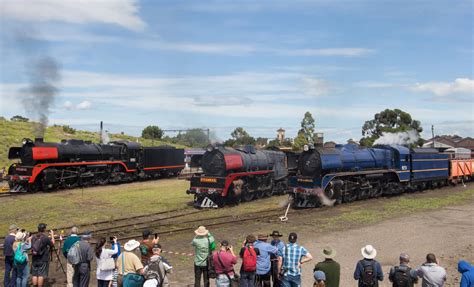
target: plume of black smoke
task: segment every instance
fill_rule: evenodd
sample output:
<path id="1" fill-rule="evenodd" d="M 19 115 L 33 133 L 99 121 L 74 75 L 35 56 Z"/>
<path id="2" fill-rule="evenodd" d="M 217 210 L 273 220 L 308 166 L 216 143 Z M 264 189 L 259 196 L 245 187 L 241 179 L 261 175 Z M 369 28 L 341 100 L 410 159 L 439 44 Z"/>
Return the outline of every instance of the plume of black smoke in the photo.
<path id="1" fill-rule="evenodd" d="M 29 116 L 38 122 L 34 126 L 34 133 L 35 137 L 43 137 L 47 125 L 51 107 L 54 102 L 55 97 L 58 92 L 56 86 L 60 80 L 59 67 L 55 59 L 51 57 L 42 57 L 28 62 L 26 66 L 29 79 L 29 87 L 21 93 L 24 95 L 21 102 Z"/>

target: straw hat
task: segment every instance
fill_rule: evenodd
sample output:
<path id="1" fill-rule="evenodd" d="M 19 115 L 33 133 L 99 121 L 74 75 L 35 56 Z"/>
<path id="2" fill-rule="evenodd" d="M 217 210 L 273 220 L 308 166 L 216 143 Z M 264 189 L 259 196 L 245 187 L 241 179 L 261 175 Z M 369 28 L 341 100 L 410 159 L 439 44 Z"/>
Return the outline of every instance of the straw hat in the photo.
<path id="1" fill-rule="evenodd" d="M 371 245 L 366 245 L 365 247 L 361 248 L 361 252 L 364 258 L 369 259 L 374 259 L 376 256 L 377 252 L 375 248 Z"/>
<path id="2" fill-rule="evenodd" d="M 277 231 L 274 231 L 270 234 L 269 235 L 269 236 L 276 237 L 282 237 L 283 235 L 279 233 L 281 232 Z"/>
<path id="3" fill-rule="evenodd" d="M 323 258 L 334 258 L 336 254 L 336 251 L 329 246 L 322 248 L 321 254 L 325 257 Z"/>
<path id="4" fill-rule="evenodd" d="M 194 231 L 197 236 L 206 236 L 208 234 L 208 230 L 203 226 L 199 226 L 198 229 L 197 229 Z"/>
<path id="5" fill-rule="evenodd" d="M 260 240 L 267 240 L 268 239 L 268 235 L 266 234 L 258 234 L 257 239 Z"/>
<path id="6" fill-rule="evenodd" d="M 125 243 L 124 248 L 127 251 L 132 251 L 139 247 L 140 245 L 141 244 L 137 241 L 133 239 Z"/>
<path id="7" fill-rule="evenodd" d="M 15 240 L 18 241 L 23 241 L 26 237 L 26 233 L 24 233 L 20 231 L 18 231 L 15 236 Z"/>

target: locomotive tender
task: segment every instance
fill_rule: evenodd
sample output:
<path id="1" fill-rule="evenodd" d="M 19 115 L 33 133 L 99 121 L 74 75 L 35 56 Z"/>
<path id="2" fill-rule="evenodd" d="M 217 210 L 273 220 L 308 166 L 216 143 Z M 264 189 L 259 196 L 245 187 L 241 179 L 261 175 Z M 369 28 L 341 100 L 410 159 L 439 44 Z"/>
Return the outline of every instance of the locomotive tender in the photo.
<path id="1" fill-rule="evenodd" d="M 24 139 L 22 147 L 12 147 L 9 151 L 9 160 L 20 159 L 18 163 L 12 164 L 9 168 L 7 177 L 11 191 L 21 192 L 41 190 L 45 191 L 60 188 L 70 188 L 93 185 L 103 185 L 110 183 L 128 182 L 143 179 L 157 178 L 162 176 L 177 175 L 184 166 L 184 150 L 169 146 L 149 147 L 143 147 L 138 143 L 126 141 L 116 141 L 105 144 L 97 144 L 81 140 L 64 140 L 60 143 L 45 142 L 41 139 L 32 140 Z"/>
<path id="2" fill-rule="evenodd" d="M 189 194 L 194 194 L 194 203 L 195 207 L 220 207 L 226 204 L 252 200 L 277 194 L 283 194 L 288 187 L 287 182 L 288 176 L 296 170 L 296 164 L 297 156 L 291 152 L 285 152 L 278 150 L 258 150 L 253 146 L 246 146 L 235 148 L 217 146 L 215 147 L 209 147 L 203 156 L 201 161 L 203 173 L 194 175 L 190 181 L 190 189 L 186 192 Z"/>
<path id="3" fill-rule="evenodd" d="M 474 168 L 474 159 L 455 159 L 450 154 L 442 153 L 436 149 L 426 148 L 409 148 L 397 145 L 382 145 L 371 148 L 360 148 L 356 145 L 348 144 L 346 145 L 337 145 L 333 148 L 317 148 L 306 146 L 298 161 L 298 174 L 290 179 L 292 206 L 296 208 L 318 207 L 322 205 L 331 205 L 387 195 L 438 187 L 448 184 L 472 179 Z"/>

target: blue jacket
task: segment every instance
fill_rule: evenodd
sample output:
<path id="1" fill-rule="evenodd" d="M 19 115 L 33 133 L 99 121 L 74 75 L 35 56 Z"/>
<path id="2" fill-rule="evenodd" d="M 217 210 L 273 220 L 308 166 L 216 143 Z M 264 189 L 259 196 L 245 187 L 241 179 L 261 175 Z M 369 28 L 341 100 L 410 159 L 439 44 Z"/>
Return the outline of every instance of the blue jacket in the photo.
<path id="1" fill-rule="evenodd" d="M 375 287 L 378 287 L 378 281 L 383 281 L 383 272 L 380 263 L 374 260 L 363 259 L 357 263 L 356 268 L 354 274 L 354 278 L 355 280 L 359 280 L 359 286 L 362 286 L 362 281 L 360 280 L 364 271 L 364 269 L 363 265 L 366 264 L 366 265 L 373 264 L 375 265 L 376 274 L 376 278 Z"/>
<path id="2" fill-rule="evenodd" d="M 458 263 L 458 270 L 462 275 L 460 286 L 461 287 L 470 287 L 474 286 L 474 267 L 472 266 L 467 262 L 461 259 Z"/>

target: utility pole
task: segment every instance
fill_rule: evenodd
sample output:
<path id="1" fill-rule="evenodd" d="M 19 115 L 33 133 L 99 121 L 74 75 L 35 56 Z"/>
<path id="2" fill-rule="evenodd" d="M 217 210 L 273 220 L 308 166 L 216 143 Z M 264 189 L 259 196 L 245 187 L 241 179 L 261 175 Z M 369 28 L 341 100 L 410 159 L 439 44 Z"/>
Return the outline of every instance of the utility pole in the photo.
<path id="1" fill-rule="evenodd" d="M 432 146 L 434 149 L 435 145 L 434 130 L 434 126 L 433 124 L 431 128 L 432 134 Z"/>

